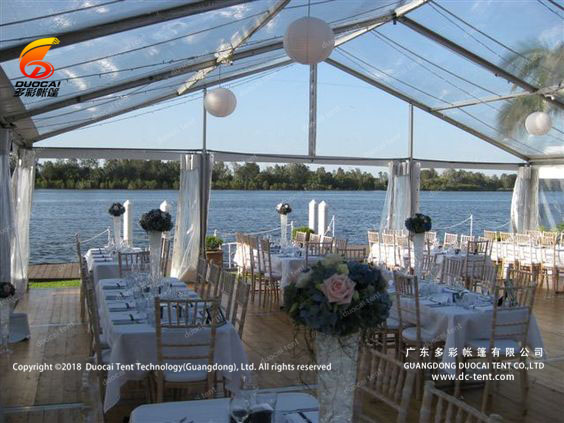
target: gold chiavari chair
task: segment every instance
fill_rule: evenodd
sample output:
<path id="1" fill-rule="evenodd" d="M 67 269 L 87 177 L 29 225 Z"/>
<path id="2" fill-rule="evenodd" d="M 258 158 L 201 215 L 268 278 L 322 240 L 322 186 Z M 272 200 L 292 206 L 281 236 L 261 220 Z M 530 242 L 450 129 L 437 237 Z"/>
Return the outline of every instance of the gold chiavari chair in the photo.
<path id="1" fill-rule="evenodd" d="M 312 232 L 309 236 L 309 242 L 312 243 L 320 243 L 321 241 L 321 235 L 313 233 Z"/>
<path id="2" fill-rule="evenodd" d="M 395 235 L 395 247 L 394 252 L 395 254 L 394 263 L 398 263 L 397 265 L 404 268 L 409 269 L 411 268 L 411 256 L 412 244 L 410 240 L 408 235 Z M 405 258 L 405 252 L 407 252 L 407 258 Z"/>
<path id="3" fill-rule="evenodd" d="M 298 231 L 295 233 L 294 244 L 294 245 L 301 248 L 307 240 L 307 233 L 305 232 Z"/>
<path id="4" fill-rule="evenodd" d="M 339 250 L 347 250 L 348 240 L 335 238 L 337 239 L 334 240 L 334 249 L 333 251 L 335 252 Z"/>
<path id="5" fill-rule="evenodd" d="M 467 285 L 467 288 L 472 291 L 487 295 L 493 295 L 494 289 L 497 282 L 502 279 L 499 268 L 502 264 L 496 263 L 490 266 L 486 266 L 484 274 L 482 279 L 474 277 L 472 277 Z"/>
<path id="6" fill-rule="evenodd" d="M 322 243 L 326 245 L 330 244 L 331 246 L 331 250 L 327 252 L 328 255 L 331 251 L 332 252 L 334 242 L 334 238 L 330 236 L 327 236 L 323 235 L 321 240 L 321 244 Z"/>
<path id="7" fill-rule="evenodd" d="M 493 243 L 497 238 L 497 232 L 495 231 L 484 230 L 484 238 L 491 241 Z"/>
<path id="8" fill-rule="evenodd" d="M 396 261 L 396 252 L 395 235 L 392 233 L 383 233 L 382 236 L 382 242 L 381 246 L 383 251 L 384 259 L 380 261 L 383 261 L 389 267 L 395 268 L 399 265 Z"/>
<path id="9" fill-rule="evenodd" d="M 380 240 L 380 236 L 379 232 L 373 231 L 367 231 L 368 242 L 369 248 L 369 253 L 371 256 L 373 261 L 380 264 L 382 260 Z M 375 255 L 378 257 L 374 260 Z"/>
<path id="10" fill-rule="evenodd" d="M 445 249 L 447 249 L 451 247 L 454 248 L 458 248 L 458 234 L 446 233 L 444 234 L 443 247 Z"/>
<path id="11" fill-rule="evenodd" d="M 425 240 L 428 245 L 433 246 L 437 241 L 437 232 L 431 231 L 427 231 L 429 232 L 425 232 Z"/>
<path id="12" fill-rule="evenodd" d="M 379 351 L 363 349 L 360 358 L 359 373 L 362 377 L 357 384 L 355 405 L 355 422 L 379 423 L 381 421 L 363 413 L 363 403 L 376 399 L 383 402 L 398 413 L 396 423 L 406 423 L 408 414 L 410 401 L 412 396 L 416 374 L 414 370 L 405 369 L 403 363 Z"/>
<path id="13" fill-rule="evenodd" d="M 219 300 L 165 300 L 155 296 L 155 318 L 157 363 L 161 368 L 166 364 L 176 364 L 188 362 L 213 366 L 216 342 L 216 330 L 220 319 L 219 306 Z M 217 375 L 215 371 L 198 371 L 192 370 L 176 372 L 171 370 L 155 370 L 154 375 L 156 390 L 156 402 L 162 402 L 167 389 L 183 390 L 188 391 L 192 396 L 209 392 L 216 389 L 217 381 Z M 179 342 L 182 338 L 186 342 Z M 197 343 L 193 339 L 197 337 Z"/>
<path id="14" fill-rule="evenodd" d="M 432 381 L 425 382 L 425 388 L 420 411 L 419 423 L 445 422 L 486 423 L 503 423 L 502 417 L 495 414 L 488 416 L 471 406 L 453 396 L 449 395 L 435 387 Z"/>
<path id="15" fill-rule="evenodd" d="M 466 249 L 467 245 L 469 241 L 474 241 L 475 239 L 475 237 L 474 236 L 466 235 L 461 234 L 460 237 L 459 245 L 462 250 Z"/>
<path id="16" fill-rule="evenodd" d="M 464 260 L 452 257 L 445 257 L 442 266 L 440 277 L 440 282 L 447 284 L 452 285 L 463 282 L 463 278 Z"/>
<path id="17" fill-rule="evenodd" d="M 340 255 L 348 261 L 352 261 L 362 263 L 367 261 L 368 256 L 365 247 L 361 246 L 362 247 L 349 247 L 343 250 L 337 249 L 336 254 Z"/>
<path id="18" fill-rule="evenodd" d="M 206 286 L 205 291 L 203 297 L 205 299 L 214 299 L 218 297 L 220 293 L 221 268 L 215 264 L 209 261 L 206 276 Z"/>
<path id="19" fill-rule="evenodd" d="M 86 312 L 85 308 L 86 302 L 84 282 L 83 268 L 82 264 L 83 258 L 81 251 L 80 233 L 75 234 L 76 244 L 76 251 L 78 260 L 80 277 L 81 281 L 80 288 L 80 321 L 83 322 L 85 321 L 85 316 Z"/>
<path id="20" fill-rule="evenodd" d="M 236 281 L 237 277 L 235 273 L 229 272 L 222 270 L 221 273 L 221 280 L 222 278 L 220 297 L 220 304 L 222 309 L 225 310 L 225 314 L 227 317 L 231 315 L 231 311 L 233 306 L 233 301 L 235 293 L 236 287 Z"/>
<path id="21" fill-rule="evenodd" d="M 514 368 L 519 369 L 523 411 L 524 415 L 526 411 L 526 397 L 528 389 L 527 358 L 521 351 L 527 344 L 527 338 L 530 320 L 532 313 L 536 289 L 536 283 L 517 280 L 508 279 L 503 283 L 497 283 L 495 287 L 492 321 L 489 338 L 470 339 L 464 345 L 472 350 L 472 357 L 457 356 L 457 360 L 467 361 L 472 360 L 482 360 L 488 363 L 488 367 L 494 375 L 500 367 L 494 367 L 493 362 L 504 363 L 519 361 L 520 365 Z M 492 381 L 488 380 L 485 385 L 482 400 L 481 412 L 486 412 L 492 396 L 491 387 Z M 459 395 L 461 387 L 460 378 L 455 385 L 455 396 Z M 485 357 L 480 357 L 479 350 L 485 351 Z M 457 367 L 458 376 L 463 371 Z M 512 348 L 515 354 L 508 353 Z"/>
<path id="22" fill-rule="evenodd" d="M 197 292 L 200 297 L 204 297 L 206 288 L 206 278 L 208 266 L 208 262 L 204 256 L 199 256 L 198 260 L 196 272 L 196 277 L 194 290 Z"/>
<path id="23" fill-rule="evenodd" d="M 425 358 L 420 354 L 421 348 L 426 347 L 429 353 L 444 342 L 435 337 L 422 326 L 419 296 L 419 286 L 417 276 L 394 271 L 393 274 L 395 286 L 396 299 L 400 338 L 401 342 L 401 351 L 405 354 L 404 358 L 408 360 L 413 359 L 417 362 L 421 362 Z M 417 372 L 417 399 L 421 398 L 422 385 L 425 375 L 424 369 Z M 415 347 L 415 351 L 408 355 L 408 348 Z M 430 354 L 428 359 L 432 359 L 432 354 Z"/>
<path id="24" fill-rule="evenodd" d="M 479 236 L 478 239 L 478 241 L 487 241 L 489 242 L 488 247 L 488 251 L 487 249 L 486 254 L 488 257 L 492 257 L 492 253 L 494 241 L 491 240 L 485 237 Z"/>
<path id="25" fill-rule="evenodd" d="M 487 254 L 489 250 L 489 241 L 478 241 L 468 240 L 466 246 L 466 255 L 464 256 L 463 273 L 463 278 L 466 283 L 468 289 L 471 279 L 483 280 L 485 272 L 489 262 L 489 258 Z"/>
<path id="26" fill-rule="evenodd" d="M 246 240 L 248 259 L 249 263 L 248 266 L 247 279 L 251 287 L 251 302 L 255 303 L 254 302 L 257 289 L 257 282 L 260 278 L 260 259 L 258 242 L 258 238 L 254 236 L 246 236 Z M 259 304 L 261 300 L 261 292 L 259 289 Z"/>
<path id="27" fill-rule="evenodd" d="M 245 324 L 248 305 L 250 294 L 250 285 L 243 280 L 239 280 L 237 284 L 236 292 L 233 307 L 233 311 L 231 317 L 231 322 L 235 328 L 240 338 L 243 339 L 243 333 Z"/>
<path id="28" fill-rule="evenodd" d="M 310 264 L 312 257 L 322 257 L 328 254 L 332 253 L 333 243 L 325 242 L 325 240 L 320 243 L 312 243 L 308 242 L 304 243 L 305 260 L 306 266 Z"/>
<path id="29" fill-rule="evenodd" d="M 280 305 L 280 286 L 281 274 L 277 273 L 272 270 L 272 263 L 270 243 L 268 239 L 260 239 L 260 249 L 263 265 L 262 282 L 264 282 L 264 294 L 262 306 L 267 307 L 272 311 L 273 305 Z M 311 243 L 315 245 L 319 243 Z"/>
<path id="30" fill-rule="evenodd" d="M 163 276 L 164 277 L 168 276 L 169 267 L 170 253 L 172 245 L 172 239 L 168 238 L 163 234 L 161 243 L 160 266 L 160 271 Z"/>
<path id="31" fill-rule="evenodd" d="M 123 278 L 127 272 L 131 272 L 133 268 L 139 271 L 149 271 L 150 267 L 150 251 L 141 251 L 139 252 L 134 252 L 126 253 L 118 252 L 118 264 L 119 274 L 120 278 Z"/>

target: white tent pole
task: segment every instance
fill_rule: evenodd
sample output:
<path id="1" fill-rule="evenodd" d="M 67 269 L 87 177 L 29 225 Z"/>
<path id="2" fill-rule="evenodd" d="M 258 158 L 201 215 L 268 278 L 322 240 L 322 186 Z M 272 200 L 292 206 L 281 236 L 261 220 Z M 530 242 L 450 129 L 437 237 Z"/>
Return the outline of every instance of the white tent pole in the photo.
<path id="1" fill-rule="evenodd" d="M 205 256 L 205 240 L 207 229 L 207 209 L 205 189 L 207 189 L 205 181 L 207 172 L 206 165 L 207 167 L 207 111 L 205 107 L 205 98 L 208 90 L 204 87 L 202 102 L 202 151 L 200 155 L 200 176 L 199 180 L 200 202 L 200 251 L 199 256 Z"/>
<path id="2" fill-rule="evenodd" d="M 408 137 L 409 167 L 410 189 L 410 208 L 409 215 L 412 216 L 417 212 L 417 203 L 416 205 L 417 194 L 415 190 L 420 188 L 416 188 L 414 179 L 415 177 L 413 156 L 414 148 L 414 109 L 412 104 L 409 104 L 409 116 L 408 131 L 409 129 Z"/>

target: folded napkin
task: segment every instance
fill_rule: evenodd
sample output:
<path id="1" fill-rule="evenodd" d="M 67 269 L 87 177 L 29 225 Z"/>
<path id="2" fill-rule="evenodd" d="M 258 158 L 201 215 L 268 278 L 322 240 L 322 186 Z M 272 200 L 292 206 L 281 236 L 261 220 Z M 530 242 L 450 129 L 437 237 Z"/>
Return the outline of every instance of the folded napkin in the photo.
<path id="1" fill-rule="evenodd" d="M 134 310 L 136 306 L 133 302 L 125 301 L 113 301 L 107 305 L 110 312 L 118 312 L 123 311 Z"/>
<path id="2" fill-rule="evenodd" d="M 136 323 L 144 321 L 144 317 L 135 311 L 128 312 L 130 313 L 124 312 L 116 312 L 111 314 L 112 323 L 121 324 L 132 323 Z"/>

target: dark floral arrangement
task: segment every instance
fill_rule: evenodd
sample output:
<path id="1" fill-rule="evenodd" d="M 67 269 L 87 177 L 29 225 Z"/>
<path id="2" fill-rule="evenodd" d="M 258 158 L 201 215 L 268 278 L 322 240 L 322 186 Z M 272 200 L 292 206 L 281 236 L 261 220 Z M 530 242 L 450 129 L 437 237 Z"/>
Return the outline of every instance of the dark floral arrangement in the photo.
<path id="1" fill-rule="evenodd" d="M 170 231 L 173 227 L 171 215 L 167 212 L 164 212 L 159 209 L 153 209 L 148 212 L 143 214 L 139 222 L 141 227 L 146 231 L 154 231 L 161 232 Z"/>
<path id="2" fill-rule="evenodd" d="M 341 256 L 331 255 L 326 257 L 309 268 L 305 268 L 294 276 L 284 292 L 285 308 L 296 325 L 304 326 L 314 331 L 334 336 L 345 336 L 353 334 L 363 329 L 374 328 L 380 325 L 387 319 L 392 303 L 387 291 L 387 283 L 378 269 L 370 265 L 353 262 L 346 262 Z"/>
<path id="3" fill-rule="evenodd" d="M 292 212 L 292 209 L 289 203 L 279 203 L 276 207 L 277 212 L 282 215 L 286 215 Z"/>
<path id="4" fill-rule="evenodd" d="M 7 298 L 15 295 L 15 289 L 14 285 L 9 282 L 0 282 L 0 298 Z"/>
<path id="5" fill-rule="evenodd" d="M 405 226 L 410 232 L 417 233 L 423 233 L 431 230 L 432 226 L 432 221 L 429 216 L 417 213 L 415 215 L 405 220 Z"/>
<path id="6" fill-rule="evenodd" d="M 117 202 L 112 204 L 108 211 L 110 215 L 115 216 L 113 217 L 118 217 L 124 214 L 125 212 L 125 207 L 120 203 Z"/>

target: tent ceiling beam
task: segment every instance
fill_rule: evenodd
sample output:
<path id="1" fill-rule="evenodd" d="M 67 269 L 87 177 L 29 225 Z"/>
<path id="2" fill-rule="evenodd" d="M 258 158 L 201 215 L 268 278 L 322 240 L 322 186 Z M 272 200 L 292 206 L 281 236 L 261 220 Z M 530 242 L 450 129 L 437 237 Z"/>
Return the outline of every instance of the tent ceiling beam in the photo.
<path id="1" fill-rule="evenodd" d="M 125 148 L 121 149 L 95 148 L 36 147 L 35 147 L 36 158 L 43 159 L 67 159 L 71 158 L 82 159 L 111 159 L 152 160 L 179 160 L 181 155 L 200 153 L 201 149 L 189 149 L 185 150 L 177 149 L 145 149 Z M 298 163 L 324 165 L 387 166 L 390 160 L 407 161 L 408 157 L 396 158 L 375 158 L 331 156 L 314 156 L 304 155 L 248 153 L 212 150 L 207 150 L 208 153 L 212 153 L 216 161 L 239 162 L 275 163 Z M 424 168 L 454 168 L 477 169 L 516 170 L 524 163 L 484 163 L 457 161 L 427 160 L 414 158 L 414 160 L 419 161 Z"/>
<path id="2" fill-rule="evenodd" d="M 35 142 L 68 132 L 74 130 L 128 113 L 146 107 L 148 107 L 179 96 L 175 93 L 162 96 L 139 104 L 128 108 L 119 110 L 115 112 L 103 115 L 99 117 L 79 123 L 40 135 L 32 139 L 31 142 Z M 239 79 L 291 64 L 293 60 L 287 59 L 285 60 L 279 60 L 261 67 L 257 68 L 230 76 L 224 77 L 222 79 L 210 81 L 206 83 L 197 85 L 184 92 L 183 95 L 187 94 L 224 83 Z"/>
<path id="3" fill-rule="evenodd" d="M 52 49 L 64 47 L 101 37 L 167 21 L 221 9 L 248 2 L 253 0 L 202 0 L 195 2 L 162 10 L 159 10 L 97 25 L 63 33 L 56 36 L 61 42 L 57 45 L 52 45 Z M 0 49 L 0 61 L 3 62 L 18 58 L 22 50 L 29 42 L 29 40 L 13 46 Z"/>
<path id="4" fill-rule="evenodd" d="M 520 87 L 532 93 L 539 91 L 539 87 L 536 87 L 510 73 L 470 51 L 435 32 L 405 16 L 398 18 L 398 21 L 414 31 L 434 41 L 491 72 L 496 76 L 502 77 L 515 85 Z M 558 99 L 545 96 L 545 100 L 563 109 L 564 105 Z"/>
<path id="5" fill-rule="evenodd" d="M 30 117 L 77 104 L 92 100 L 118 92 L 134 88 L 174 77 L 180 75 L 198 71 L 217 65 L 217 59 L 216 54 L 210 54 L 190 61 L 191 62 L 173 69 L 158 72 L 79 95 L 62 100 L 53 102 L 47 105 L 22 112 L 4 116 L 5 121 L 11 123 Z M 397 18 L 399 13 L 406 13 L 424 4 L 428 0 L 415 0 L 400 8 L 399 12 L 395 11 L 382 16 L 339 25 L 333 28 L 335 34 L 343 34 L 353 31 L 355 33 L 346 35 L 341 43 L 349 41 L 381 24 L 385 23 Z M 264 42 L 249 48 L 241 49 L 233 53 L 230 59 L 233 62 L 265 53 L 283 49 L 283 36 L 276 39 Z"/>
<path id="6" fill-rule="evenodd" d="M 433 109 L 427 105 L 416 100 L 380 82 L 369 76 L 355 70 L 339 62 L 329 58 L 325 62 L 361 80 L 386 92 L 391 95 L 396 97 L 418 108 L 471 134 L 523 160 L 528 160 L 529 158 L 521 153 L 478 131 Z"/>
<path id="7" fill-rule="evenodd" d="M 511 99 L 521 97 L 536 95 L 543 95 L 541 96 L 553 95 L 562 88 L 563 84 L 559 85 L 555 85 L 548 87 L 540 89 L 534 92 L 524 91 L 515 92 L 507 95 L 497 96 L 492 96 L 479 99 L 473 99 L 460 101 L 448 106 L 440 107 L 433 108 L 434 111 L 441 111 L 460 108 L 481 104 L 489 103 L 498 101 Z"/>

